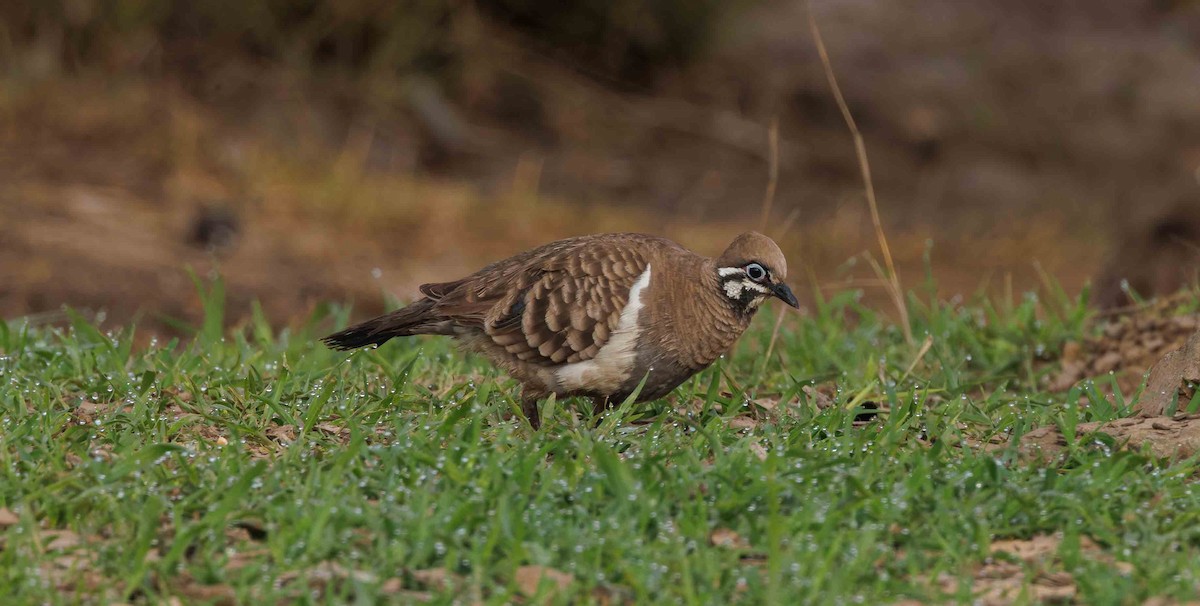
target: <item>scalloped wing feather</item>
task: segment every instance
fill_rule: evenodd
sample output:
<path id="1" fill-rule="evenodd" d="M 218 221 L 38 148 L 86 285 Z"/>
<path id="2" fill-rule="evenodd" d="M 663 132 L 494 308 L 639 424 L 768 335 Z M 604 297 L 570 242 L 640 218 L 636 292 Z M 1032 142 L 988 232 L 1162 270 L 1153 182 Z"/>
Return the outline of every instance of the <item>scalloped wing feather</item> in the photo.
<path id="1" fill-rule="evenodd" d="M 521 361 L 542 366 L 555 366 L 593 359 L 608 341 L 616 328 L 632 287 L 648 264 L 646 256 L 618 237 L 557 242 L 491 265 L 470 277 L 455 282 L 423 285 L 421 291 L 435 301 L 434 312 L 462 327 L 480 329 L 496 344 Z"/>

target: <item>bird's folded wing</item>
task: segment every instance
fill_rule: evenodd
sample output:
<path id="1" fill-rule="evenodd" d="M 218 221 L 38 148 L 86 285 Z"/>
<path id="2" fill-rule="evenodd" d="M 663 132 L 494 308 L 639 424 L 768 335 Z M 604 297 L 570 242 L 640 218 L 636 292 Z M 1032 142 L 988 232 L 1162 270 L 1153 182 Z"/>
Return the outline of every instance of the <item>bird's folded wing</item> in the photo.
<path id="1" fill-rule="evenodd" d="M 421 290 L 433 299 L 438 313 L 460 325 L 482 329 L 491 340 L 522 361 L 547 366 L 585 361 L 594 358 L 617 328 L 631 289 L 649 265 L 643 255 L 617 243 L 592 241 L 576 247 L 545 247 L 493 265 L 466 279 L 451 283 L 425 285 Z"/>

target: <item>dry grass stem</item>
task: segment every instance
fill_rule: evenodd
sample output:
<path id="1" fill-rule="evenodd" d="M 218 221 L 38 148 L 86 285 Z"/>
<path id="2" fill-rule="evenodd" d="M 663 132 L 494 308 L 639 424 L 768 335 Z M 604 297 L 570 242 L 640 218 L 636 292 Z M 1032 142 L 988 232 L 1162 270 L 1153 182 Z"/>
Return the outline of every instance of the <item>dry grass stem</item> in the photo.
<path id="1" fill-rule="evenodd" d="M 779 155 L 778 118 L 773 118 L 768 131 L 768 181 L 764 195 L 760 220 L 760 232 L 766 232 L 771 211 L 777 187 L 779 168 Z"/>
<path id="2" fill-rule="evenodd" d="M 900 316 L 901 326 L 908 344 L 912 344 L 913 340 L 907 307 L 888 243 L 883 230 L 880 217 L 864 141 L 837 82 L 827 51 L 811 9 L 811 5 L 807 5 L 809 25 L 828 81 L 844 120 L 852 135 L 860 169 L 864 182 L 865 191 L 877 239 L 879 243 L 887 270 L 886 277 L 889 292 Z"/>
<path id="3" fill-rule="evenodd" d="M 780 240 L 784 239 L 798 220 L 800 216 L 800 208 L 796 207 L 789 213 L 781 223 L 779 230 Z"/>
<path id="4" fill-rule="evenodd" d="M 900 381 L 901 383 L 908 379 L 911 374 L 931 348 L 933 341 L 932 335 L 928 335 L 924 340 L 919 350 L 902 377 Z"/>

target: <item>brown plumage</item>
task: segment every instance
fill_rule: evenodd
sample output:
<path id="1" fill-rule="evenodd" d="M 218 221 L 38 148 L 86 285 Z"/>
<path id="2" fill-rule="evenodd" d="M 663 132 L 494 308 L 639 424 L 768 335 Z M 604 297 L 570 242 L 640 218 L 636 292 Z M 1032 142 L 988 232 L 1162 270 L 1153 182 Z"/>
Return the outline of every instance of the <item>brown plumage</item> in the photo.
<path id="1" fill-rule="evenodd" d="M 662 397 L 727 351 L 748 326 L 759 305 L 772 295 L 796 307 L 796 299 L 784 282 L 787 272 L 786 259 L 772 239 L 751 231 L 736 238 L 718 259 L 699 256 L 666 239 L 642 234 L 602 234 L 559 240 L 492 264 L 458 281 L 421 285 L 424 297 L 408 306 L 323 338 L 327 346 L 342 350 L 381 344 L 394 337 L 422 334 L 453 335 L 512 374 L 523 384 L 523 410 L 533 427 L 538 427 L 537 401 L 547 395 L 592 397 L 598 409 L 624 400 L 645 380 L 638 402 Z"/>

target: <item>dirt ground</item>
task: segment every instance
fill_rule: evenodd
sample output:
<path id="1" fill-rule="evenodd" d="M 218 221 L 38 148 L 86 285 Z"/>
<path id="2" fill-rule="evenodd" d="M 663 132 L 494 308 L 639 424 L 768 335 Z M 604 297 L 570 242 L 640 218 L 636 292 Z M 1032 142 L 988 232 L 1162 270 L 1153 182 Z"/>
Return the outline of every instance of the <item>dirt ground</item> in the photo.
<path id="1" fill-rule="evenodd" d="M 607 230 L 636 230 L 666 234 L 701 252 L 714 253 L 743 228 L 762 228 L 780 241 L 796 269 L 790 279 L 801 293 L 858 286 L 881 305 L 886 299 L 862 252 L 878 255 L 850 137 L 829 91 L 801 3 L 769 2 L 736 15 L 710 57 L 632 92 L 556 59 L 523 37 L 467 10 L 454 18 L 466 68 L 452 87 L 412 77 L 393 82 L 300 71 L 244 57 L 163 51 L 153 70 L 138 64 L 73 69 L 35 64 L 32 50 L 0 82 L 0 316 L 55 322 L 66 304 L 169 333 L 169 317 L 194 322 L 201 309 L 187 268 L 205 277 L 217 270 L 228 284 L 232 319 L 243 316 L 256 298 L 278 322 L 301 317 L 323 301 L 354 301 L 360 315 L 384 308 L 383 294 L 407 298 L 422 281 L 451 278 L 494 259 L 558 237 Z M 865 1 L 813 3 L 837 76 L 865 136 L 886 229 L 906 287 L 921 288 L 930 269 L 942 297 L 984 291 L 999 297 L 1043 287 L 1047 275 L 1072 294 L 1097 279 L 1107 303 L 1118 304 L 1123 279 L 1142 292 L 1171 290 L 1189 278 L 1200 226 L 1195 173 L 1200 158 L 1194 102 L 1200 83 L 1200 56 L 1189 23 L 1200 23 L 1200 10 L 1188 3 L 1130 2 L 1117 5 L 924 2 L 919 12 L 906 4 Z M 761 216 L 769 163 L 768 132 L 778 120 L 780 171 L 771 212 L 764 226 Z"/>

